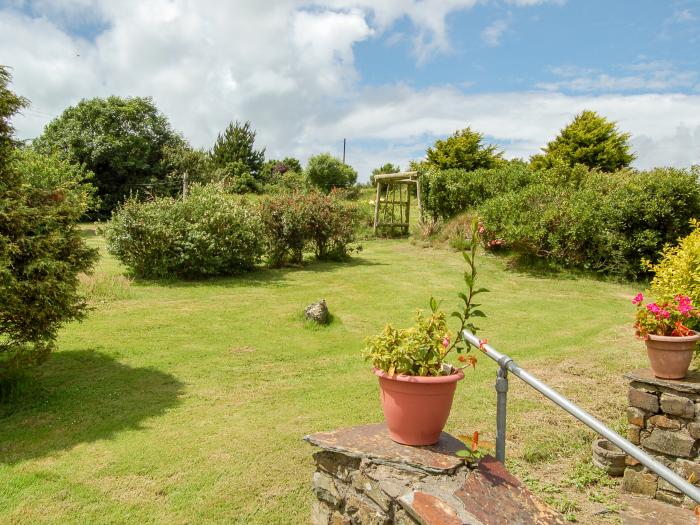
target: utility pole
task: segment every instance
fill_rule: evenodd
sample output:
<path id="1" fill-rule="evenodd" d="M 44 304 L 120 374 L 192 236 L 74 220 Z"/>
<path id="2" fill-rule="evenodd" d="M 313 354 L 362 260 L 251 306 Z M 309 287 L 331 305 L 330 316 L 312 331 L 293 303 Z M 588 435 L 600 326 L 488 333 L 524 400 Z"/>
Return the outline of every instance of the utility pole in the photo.
<path id="1" fill-rule="evenodd" d="M 186 171 L 185 171 L 183 175 L 182 186 L 182 201 L 186 200 L 188 191 L 188 175 Z"/>
<path id="2" fill-rule="evenodd" d="M 342 157 L 343 164 L 345 164 L 346 152 L 346 140 L 344 137 L 343 142 L 343 159 Z"/>

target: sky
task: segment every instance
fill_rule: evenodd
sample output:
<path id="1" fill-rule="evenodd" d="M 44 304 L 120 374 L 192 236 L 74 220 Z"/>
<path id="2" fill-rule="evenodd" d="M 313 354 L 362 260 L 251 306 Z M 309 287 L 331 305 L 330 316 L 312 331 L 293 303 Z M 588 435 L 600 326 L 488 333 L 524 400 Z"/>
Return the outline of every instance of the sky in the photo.
<path id="1" fill-rule="evenodd" d="M 347 162 L 358 170 L 360 180 L 367 180 L 372 169 L 389 161 L 406 169 L 410 160 L 423 159 L 427 147 L 467 125 L 501 148 L 507 158 L 527 158 L 541 149 L 579 112 L 589 108 L 616 122 L 622 131 L 630 133 L 637 167 L 700 165 L 700 0 L 316 0 L 0 0 L 0 63 L 11 67 L 14 91 L 28 98 L 32 105 L 13 121 L 20 139 L 38 137 L 46 123 L 83 98 L 110 96 L 150 96 L 176 129 L 194 146 L 208 149 L 230 121 L 250 121 L 257 132 L 256 145 L 266 148 L 266 158 L 296 157 L 305 162 L 309 156 L 326 151 L 340 157 L 347 138 Z"/>

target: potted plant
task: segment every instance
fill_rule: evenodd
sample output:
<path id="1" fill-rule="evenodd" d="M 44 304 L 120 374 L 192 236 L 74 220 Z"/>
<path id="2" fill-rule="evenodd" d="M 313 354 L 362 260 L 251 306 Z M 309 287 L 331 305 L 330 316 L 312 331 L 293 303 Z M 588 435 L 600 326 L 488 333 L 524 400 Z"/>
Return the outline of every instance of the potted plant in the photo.
<path id="1" fill-rule="evenodd" d="M 671 299 L 650 303 L 643 305 L 644 297 L 640 292 L 632 301 L 637 307 L 635 328 L 637 335 L 644 338 L 646 345 L 651 368 L 656 377 L 666 379 L 680 379 L 684 378 L 688 370 L 696 344 L 700 338 L 700 334 L 687 326 L 694 324 L 700 316 L 700 311 L 693 306 L 690 298 L 685 295 L 677 295 Z"/>
<path id="2" fill-rule="evenodd" d="M 372 362 L 374 374 L 379 378 L 382 407 L 391 439 L 405 445 L 430 445 L 437 442 L 449 415 L 457 382 L 464 378 L 463 368 L 476 365 L 476 357 L 463 355 L 470 352 L 470 347 L 461 338 L 461 333 L 466 327 L 474 333 L 478 328 L 469 320 L 474 317 L 486 317 L 474 300 L 477 295 L 488 290 L 475 288 L 476 270 L 475 261 L 481 227 L 475 220 L 471 227 L 471 235 L 463 255 L 467 266 L 464 276 L 466 291 L 458 294 L 461 300 L 460 308 L 451 315 L 460 321 L 456 337 L 448 328 L 446 314 L 439 310 L 437 301 L 431 297 L 429 317 L 417 311 L 414 326 L 399 330 L 388 324 L 382 333 L 366 340 L 365 359 Z M 458 354 L 457 359 L 462 364 L 457 366 L 449 363 L 448 358 L 453 352 Z"/>

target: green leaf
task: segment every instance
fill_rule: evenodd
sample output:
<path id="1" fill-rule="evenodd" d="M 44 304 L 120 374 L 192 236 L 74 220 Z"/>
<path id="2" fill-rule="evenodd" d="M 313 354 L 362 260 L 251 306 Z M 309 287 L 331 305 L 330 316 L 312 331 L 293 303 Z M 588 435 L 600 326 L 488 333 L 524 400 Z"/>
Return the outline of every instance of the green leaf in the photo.
<path id="1" fill-rule="evenodd" d="M 461 292 L 459 294 L 458 292 L 458 297 L 459 297 L 463 300 L 465 304 L 469 304 L 469 299 L 466 294 L 465 294 Z"/>
<path id="2" fill-rule="evenodd" d="M 459 450 L 455 452 L 455 456 L 462 458 L 471 458 L 472 454 L 473 453 L 469 450 L 463 449 L 465 450 Z"/>
<path id="3" fill-rule="evenodd" d="M 430 307 L 432 312 L 435 313 L 437 310 L 437 303 L 434 297 L 431 296 L 430 301 Z"/>
<path id="4" fill-rule="evenodd" d="M 477 294 L 482 293 L 490 292 L 490 290 L 482 287 L 483 288 L 476 289 L 478 290 L 473 291 L 473 295 Z"/>
<path id="5" fill-rule="evenodd" d="M 470 316 L 477 317 L 486 317 L 486 315 L 483 311 L 479 310 L 475 310 L 471 312 L 470 311 Z"/>

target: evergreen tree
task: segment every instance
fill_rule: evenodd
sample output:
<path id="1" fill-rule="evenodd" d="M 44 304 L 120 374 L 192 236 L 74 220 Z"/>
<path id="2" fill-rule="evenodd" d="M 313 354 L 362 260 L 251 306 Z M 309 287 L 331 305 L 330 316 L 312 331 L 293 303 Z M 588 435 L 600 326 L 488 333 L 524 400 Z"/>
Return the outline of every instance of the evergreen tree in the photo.
<path id="1" fill-rule="evenodd" d="M 503 153 L 494 146 L 483 144 L 483 135 L 468 128 L 456 131 L 453 135 L 444 140 L 437 140 L 434 146 L 426 151 L 426 162 L 428 166 L 442 170 L 447 169 L 459 169 L 471 171 L 481 168 L 493 168 L 501 162 Z"/>
<path id="2" fill-rule="evenodd" d="M 57 163 L 51 166 L 52 158 L 18 158 L 10 118 L 27 104 L 25 100 L 11 92 L 9 88 L 10 76 L 6 69 L 0 66 L 0 386 L 18 371 L 42 363 L 52 350 L 59 327 L 64 323 L 85 316 L 86 305 L 78 292 L 78 273 L 89 271 L 96 260 L 98 251 L 86 245 L 77 227 L 77 221 L 89 204 L 84 188 L 76 182 L 72 165 Z M 23 171 L 30 168 L 42 172 L 28 174 Z M 65 168 L 68 173 L 58 173 Z"/>
<path id="3" fill-rule="evenodd" d="M 255 191 L 262 181 L 265 149 L 255 150 L 254 146 L 256 134 L 249 121 L 242 124 L 237 121 L 229 124 L 223 134 L 219 134 L 210 153 L 212 161 L 215 167 L 225 171 L 232 180 L 232 186 L 239 189 L 236 191 Z"/>
<path id="4" fill-rule="evenodd" d="M 543 154 L 534 155 L 530 160 L 534 169 L 550 168 L 561 162 L 570 166 L 581 163 L 591 169 L 598 169 L 604 172 L 613 172 L 629 166 L 636 157 L 630 150 L 629 139 L 631 134 L 619 132 L 615 123 L 608 120 L 593 111 L 586 110 L 576 116 L 570 124 L 560 131 L 559 135 L 543 149 Z"/>

